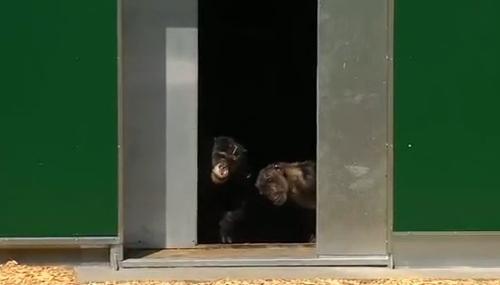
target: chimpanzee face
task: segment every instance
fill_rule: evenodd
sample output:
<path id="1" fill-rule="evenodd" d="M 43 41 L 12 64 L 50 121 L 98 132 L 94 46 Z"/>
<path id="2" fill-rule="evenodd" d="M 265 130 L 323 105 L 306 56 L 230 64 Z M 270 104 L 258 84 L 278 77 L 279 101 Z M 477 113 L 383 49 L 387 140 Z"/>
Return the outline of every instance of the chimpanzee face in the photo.
<path id="1" fill-rule="evenodd" d="M 233 139 L 228 137 L 215 137 L 212 152 L 212 164 L 211 179 L 214 183 L 219 184 L 225 183 L 228 180 L 237 172 L 242 162 L 247 151 L 243 146 L 238 143 Z"/>
<path id="2" fill-rule="evenodd" d="M 289 189 L 289 184 L 286 178 L 285 173 L 282 168 L 281 164 L 275 163 L 267 166 L 260 171 L 255 185 L 258 190 L 259 190 L 259 194 L 263 195 L 275 205 L 278 206 L 284 205 L 287 200 L 287 197 Z"/>

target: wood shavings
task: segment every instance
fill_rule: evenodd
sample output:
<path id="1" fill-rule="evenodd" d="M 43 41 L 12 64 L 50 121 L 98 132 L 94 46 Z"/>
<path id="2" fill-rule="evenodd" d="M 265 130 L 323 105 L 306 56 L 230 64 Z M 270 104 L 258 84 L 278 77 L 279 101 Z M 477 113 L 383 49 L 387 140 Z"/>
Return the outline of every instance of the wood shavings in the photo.
<path id="1" fill-rule="evenodd" d="M 14 261 L 10 261 L 0 266 L 0 285 L 77 285 L 76 278 L 73 270 L 62 267 L 38 266 L 30 266 L 20 265 Z"/>

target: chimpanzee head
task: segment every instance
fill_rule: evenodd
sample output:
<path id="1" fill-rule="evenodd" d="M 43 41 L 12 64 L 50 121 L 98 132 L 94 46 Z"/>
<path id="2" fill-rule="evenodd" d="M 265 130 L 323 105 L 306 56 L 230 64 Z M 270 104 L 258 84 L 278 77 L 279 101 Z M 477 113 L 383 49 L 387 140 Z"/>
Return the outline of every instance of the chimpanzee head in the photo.
<path id="1" fill-rule="evenodd" d="M 240 172 L 243 165 L 246 161 L 246 156 L 247 150 L 232 138 L 223 136 L 214 137 L 214 142 L 212 150 L 212 164 L 211 179 L 214 184 L 223 184 Z"/>
<path id="2" fill-rule="evenodd" d="M 284 170 L 285 164 L 279 162 L 268 165 L 260 171 L 255 184 L 256 188 L 259 190 L 259 194 L 266 196 L 274 205 L 279 206 L 283 205 L 287 200 L 289 189 L 289 183 L 286 176 L 286 172 Z"/>

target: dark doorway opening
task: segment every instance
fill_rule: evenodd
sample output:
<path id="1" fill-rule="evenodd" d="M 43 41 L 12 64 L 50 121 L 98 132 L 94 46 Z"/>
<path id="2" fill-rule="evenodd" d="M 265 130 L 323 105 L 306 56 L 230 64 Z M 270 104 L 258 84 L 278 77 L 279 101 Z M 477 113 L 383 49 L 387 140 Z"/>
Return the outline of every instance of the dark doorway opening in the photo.
<path id="1" fill-rule="evenodd" d="M 316 81 L 317 37 L 317 2 L 310 0 L 287 1 L 283 0 L 263 0 L 241 1 L 219 0 L 199 0 L 199 69 L 198 138 L 199 142 L 198 217 L 198 243 L 218 243 L 217 219 L 213 213 L 209 182 L 210 152 L 214 136 L 231 136 L 246 146 L 254 179 L 259 169 L 275 161 L 316 160 Z M 305 242 L 303 228 L 297 221 L 304 215 L 301 210 L 291 206 L 275 207 L 255 194 L 244 224 L 239 227 L 245 229 L 241 242 Z"/>

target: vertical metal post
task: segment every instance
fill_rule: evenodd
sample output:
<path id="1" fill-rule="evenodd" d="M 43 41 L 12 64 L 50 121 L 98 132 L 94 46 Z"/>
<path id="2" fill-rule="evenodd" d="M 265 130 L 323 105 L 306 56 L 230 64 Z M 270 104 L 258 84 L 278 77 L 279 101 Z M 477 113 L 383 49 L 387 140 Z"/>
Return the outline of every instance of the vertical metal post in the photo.
<path id="1" fill-rule="evenodd" d="M 331 255 L 387 255 L 387 149 L 387 76 L 387 0 L 321 0 L 319 10 L 318 97 L 318 223 L 317 249 L 320 256 Z"/>
<path id="2" fill-rule="evenodd" d="M 117 0 L 117 79 L 117 96 L 118 132 L 118 177 L 118 204 L 118 235 L 119 245 L 113 245 L 110 249 L 110 265 L 118 271 L 119 264 L 123 259 L 124 222 L 123 184 L 123 106 L 122 79 L 122 0 Z"/>
<path id="3" fill-rule="evenodd" d="M 112 245 L 109 252 L 110 254 L 110 265 L 113 270 L 119 270 L 121 261 L 123 261 L 124 258 L 123 253 L 123 246 L 122 244 L 118 244 L 116 245 Z"/>
<path id="4" fill-rule="evenodd" d="M 393 252 L 392 245 L 393 222 L 394 208 L 393 202 L 394 192 L 394 102 L 394 81 L 393 72 L 394 68 L 393 64 L 394 60 L 393 50 L 394 40 L 394 0 L 387 0 L 387 34 L 388 32 L 387 41 L 387 74 L 388 78 L 387 83 L 387 149 L 387 251 L 390 256 L 391 263 L 390 264 L 390 268 L 394 268 Z"/>
<path id="5" fill-rule="evenodd" d="M 197 103 L 198 97 L 197 87 L 198 81 L 198 59 L 197 28 L 166 28 L 166 35 L 166 236 L 166 244 L 168 248 L 191 247 L 196 244 L 197 236 L 197 118 L 198 107 Z"/>
<path id="6" fill-rule="evenodd" d="M 189 65 L 194 61 L 193 46 L 183 52 L 178 45 L 195 44 L 192 33 L 185 37 L 173 31 L 178 28 L 197 28 L 197 0 L 150 0 L 146 1 L 122 0 L 123 26 L 123 114 L 124 126 L 123 130 L 125 139 L 123 147 L 124 157 L 124 181 L 125 243 L 128 248 L 163 248 L 179 244 L 180 240 L 176 236 L 176 221 L 183 217 L 192 216 L 196 211 L 196 204 L 191 183 L 196 183 L 196 164 L 192 163 L 197 150 L 192 146 L 196 141 L 195 122 L 197 113 L 193 95 L 195 90 L 185 84 L 172 84 L 172 79 L 180 74 L 176 72 L 167 72 L 167 68 L 180 68 L 179 72 L 187 73 L 182 68 Z M 190 237 L 181 244 L 193 244 L 192 237 L 197 224 L 192 224 L 192 234 L 186 234 L 185 229 L 179 231 L 179 236 Z M 178 51 L 179 55 L 192 56 L 192 58 L 175 58 L 175 54 L 165 54 L 172 51 Z M 187 152 L 193 150 L 183 162 L 178 156 Z M 193 180 L 183 186 L 174 180 L 187 181 L 188 177 Z M 178 197 L 183 190 L 187 191 L 185 197 Z M 193 80 L 195 69 L 188 72 Z M 190 207 L 186 205 L 185 199 L 189 199 Z M 172 36 L 182 38 L 166 40 Z M 189 30 L 181 30 L 182 34 Z M 195 85 L 192 80 L 191 86 Z"/>

